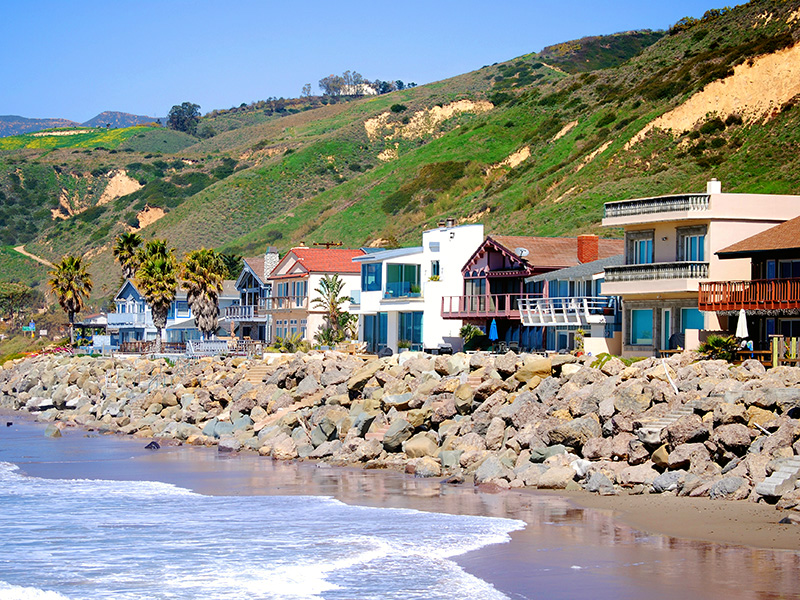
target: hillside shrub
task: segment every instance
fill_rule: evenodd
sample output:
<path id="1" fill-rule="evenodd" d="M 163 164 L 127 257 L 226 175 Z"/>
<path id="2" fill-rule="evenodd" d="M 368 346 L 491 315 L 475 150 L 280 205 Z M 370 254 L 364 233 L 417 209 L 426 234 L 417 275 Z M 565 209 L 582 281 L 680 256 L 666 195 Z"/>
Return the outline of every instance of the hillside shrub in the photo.
<path id="1" fill-rule="evenodd" d="M 407 110 L 407 106 L 406 106 L 402 104 L 393 104 L 390 108 L 391 112 L 395 113 L 399 113 L 403 112 Z"/>
<path id="2" fill-rule="evenodd" d="M 613 112 L 609 112 L 602 116 L 598 121 L 596 125 L 599 129 L 607 126 L 616 121 L 617 115 Z"/>
<path id="3" fill-rule="evenodd" d="M 701 134 L 707 135 L 714 133 L 718 131 L 724 131 L 726 126 L 722 119 L 718 117 L 713 118 L 708 120 L 702 124 L 699 130 Z"/>

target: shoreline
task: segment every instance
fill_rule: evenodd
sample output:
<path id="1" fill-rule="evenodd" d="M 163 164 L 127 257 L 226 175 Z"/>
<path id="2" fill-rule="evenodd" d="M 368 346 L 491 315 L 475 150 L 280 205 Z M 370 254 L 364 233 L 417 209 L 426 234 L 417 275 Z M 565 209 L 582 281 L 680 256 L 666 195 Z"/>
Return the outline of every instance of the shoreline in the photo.
<path id="1" fill-rule="evenodd" d="M 557 547 L 565 529 L 578 538 L 581 551 L 568 559 L 580 562 L 585 547 L 587 557 L 609 552 L 620 553 L 628 559 L 664 545 L 690 555 L 707 553 L 709 543 L 723 551 L 746 555 L 767 553 L 800 566 L 800 542 L 796 525 L 779 525 L 774 507 L 748 503 L 655 496 L 595 496 L 588 493 L 552 492 L 529 490 L 505 490 L 484 486 L 452 485 L 395 471 L 333 466 L 313 461 L 275 461 L 251 452 L 223 453 L 212 447 L 170 444 L 155 452 L 143 450 L 148 440 L 119 434 L 95 433 L 75 425 L 65 428 L 64 438 L 52 440 L 42 435 L 46 424 L 27 413 L 0 411 L 1 419 L 27 423 L 42 432 L 41 442 L 57 444 L 64 440 L 90 450 L 96 444 L 99 458 L 107 447 L 121 447 L 128 458 L 127 469 L 118 469 L 119 457 L 103 461 L 97 457 L 54 464 L 32 460 L 18 464 L 21 471 L 32 476 L 50 478 L 79 478 L 164 481 L 206 495 L 327 495 L 347 504 L 385 508 L 404 508 L 441 513 L 516 519 L 526 522 L 525 529 L 511 533 L 509 543 L 490 545 L 452 559 L 471 574 L 486 580 L 511 598 L 529 598 L 534 575 L 541 578 L 542 573 L 526 573 L 530 558 L 543 544 Z"/>

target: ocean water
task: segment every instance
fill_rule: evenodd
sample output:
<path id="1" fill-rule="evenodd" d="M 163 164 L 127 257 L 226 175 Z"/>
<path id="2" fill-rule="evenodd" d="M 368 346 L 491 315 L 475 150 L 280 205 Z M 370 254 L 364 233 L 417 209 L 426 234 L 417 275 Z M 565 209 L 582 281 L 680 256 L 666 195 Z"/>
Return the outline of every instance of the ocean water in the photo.
<path id="1" fill-rule="evenodd" d="M 523 528 L 524 522 L 507 519 L 448 515 L 411 510 L 350 506 L 330 498 L 315 496 L 208 496 L 160 482 L 48 479 L 27 476 L 11 463 L 0 461 L 0 599 L 99 599 L 132 600 L 216 598 L 234 599 L 327 600 L 498 599 L 507 598 L 488 583 L 464 571 L 452 559 L 471 550 L 508 541 L 510 532 Z"/>

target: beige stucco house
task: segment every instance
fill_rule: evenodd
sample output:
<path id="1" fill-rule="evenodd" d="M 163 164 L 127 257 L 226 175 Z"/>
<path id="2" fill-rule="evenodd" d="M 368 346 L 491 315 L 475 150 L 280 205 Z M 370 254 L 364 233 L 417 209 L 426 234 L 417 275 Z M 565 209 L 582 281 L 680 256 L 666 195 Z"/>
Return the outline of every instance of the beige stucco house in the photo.
<path id="1" fill-rule="evenodd" d="M 724 315 L 698 311 L 698 289 L 701 281 L 750 279 L 750 262 L 747 258 L 722 260 L 714 253 L 722 249 L 800 214 L 800 196 L 786 195 L 722 193 L 720 181 L 711 180 L 705 192 L 637 199 L 605 203 L 603 226 L 625 228 L 625 265 L 606 268 L 602 294 L 621 297 L 623 302 L 623 356 L 651 356 L 660 349 L 697 347 L 701 331 L 727 330 Z"/>

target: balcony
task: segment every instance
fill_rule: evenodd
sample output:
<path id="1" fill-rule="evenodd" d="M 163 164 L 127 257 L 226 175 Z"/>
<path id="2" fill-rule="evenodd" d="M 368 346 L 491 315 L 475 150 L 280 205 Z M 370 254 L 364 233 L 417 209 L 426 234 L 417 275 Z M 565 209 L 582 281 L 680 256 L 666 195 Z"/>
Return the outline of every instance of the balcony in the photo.
<path id="1" fill-rule="evenodd" d="M 604 324 L 616 322 L 618 315 L 616 308 L 617 300 L 613 297 L 606 298 L 586 297 L 564 298 L 523 298 L 519 300 L 520 317 L 523 326 L 587 326 L 593 324 Z"/>
<path id="2" fill-rule="evenodd" d="M 520 301 L 524 299 L 536 299 L 542 296 L 538 294 L 501 294 L 499 295 L 455 296 L 446 296 L 442 298 L 442 307 L 441 312 L 442 318 L 449 319 L 476 318 L 507 318 L 515 320 L 520 320 Z"/>
<path id="3" fill-rule="evenodd" d="M 710 198 L 708 194 L 684 194 L 682 195 L 668 196 L 612 202 L 606 203 L 604 207 L 604 218 L 609 219 L 672 212 L 685 212 L 706 211 L 710 209 Z"/>
<path id="4" fill-rule="evenodd" d="M 308 310 L 308 296 L 286 296 L 284 297 L 276 297 L 272 298 L 272 311 Z"/>
<path id="5" fill-rule="evenodd" d="M 672 262 L 610 266 L 605 269 L 605 282 L 610 283 L 639 281 L 649 281 L 671 279 L 704 279 L 708 277 L 708 262 L 694 262 L 682 261 L 680 262 Z"/>
<path id="6" fill-rule="evenodd" d="M 399 281 L 401 282 L 387 283 L 383 295 L 383 300 L 404 299 L 421 299 L 421 289 L 418 283 Z"/>
<path id="7" fill-rule="evenodd" d="M 749 311 L 767 311 L 796 310 L 800 309 L 800 279 L 772 279 L 768 280 L 705 282 L 700 284 L 698 306 L 701 311 L 723 312 L 727 311 L 736 312 L 742 309 Z"/>
<path id="8" fill-rule="evenodd" d="M 143 312 L 137 313 L 110 313 L 107 315 L 108 319 L 108 326 L 113 327 L 144 327 L 149 324 L 152 324 L 152 320 L 148 318 L 150 314 Z"/>
<path id="9" fill-rule="evenodd" d="M 272 298 L 266 298 L 260 300 L 257 305 L 233 305 L 225 308 L 224 317 L 226 319 L 236 321 L 251 321 L 266 320 L 272 305 Z"/>

